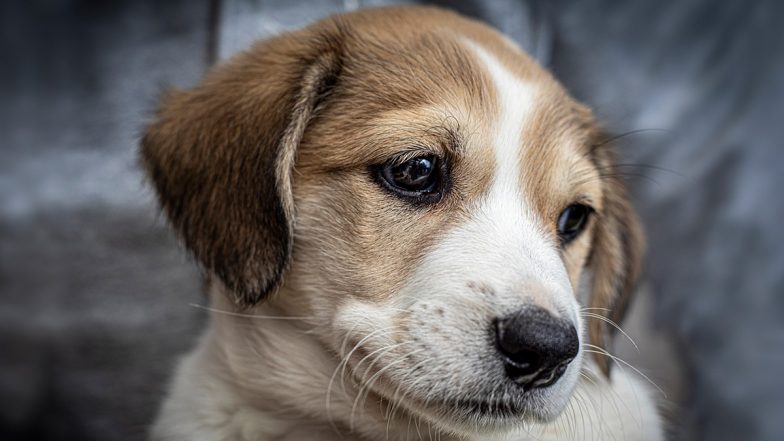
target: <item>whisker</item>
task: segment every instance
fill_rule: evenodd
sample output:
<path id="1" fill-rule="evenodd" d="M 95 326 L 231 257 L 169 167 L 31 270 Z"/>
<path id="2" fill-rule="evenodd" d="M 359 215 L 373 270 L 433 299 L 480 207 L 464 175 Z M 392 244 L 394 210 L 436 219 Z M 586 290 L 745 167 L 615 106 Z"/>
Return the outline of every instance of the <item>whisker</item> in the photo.
<path id="1" fill-rule="evenodd" d="M 668 398 L 667 395 L 661 387 L 659 386 L 652 380 L 638 369 L 629 363 L 619 357 L 616 356 L 597 346 L 587 343 L 583 343 L 583 345 L 589 347 L 597 349 L 598 350 L 584 349 L 587 352 L 594 353 L 607 356 L 608 357 L 620 364 L 621 363 L 629 367 L 653 386 L 662 394 L 665 399 Z"/>
<path id="2" fill-rule="evenodd" d="M 296 316 L 270 316 L 250 314 L 242 313 L 231 311 L 222 310 L 198 304 L 190 303 L 189 306 L 214 313 L 231 316 L 256 319 L 275 320 L 312 320 L 316 317 Z"/>
<path id="3" fill-rule="evenodd" d="M 582 313 L 582 311 L 599 310 L 607 312 L 611 311 L 611 309 L 610 308 L 594 307 L 583 307 L 579 309 Z"/>
<path id="4" fill-rule="evenodd" d="M 353 431 L 354 425 L 356 409 L 363 392 L 367 391 L 368 395 L 370 392 L 370 386 L 388 369 L 402 362 L 407 361 L 406 358 L 416 353 L 424 351 L 424 349 L 419 349 L 410 352 L 397 360 L 387 365 L 375 373 L 366 383 L 362 385 L 359 393 L 358 393 L 351 410 L 350 418 L 350 422 L 349 426 Z"/>
<path id="5" fill-rule="evenodd" d="M 584 185 L 596 181 L 600 181 L 613 179 L 618 178 L 635 178 L 644 179 L 660 187 L 661 183 L 649 176 L 641 173 L 623 172 L 616 172 L 614 173 L 601 173 L 597 176 L 586 179 L 579 181 L 574 184 L 576 186 Z"/>
<path id="6" fill-rule="evenodd" d="M 584 316 L 601 320 L 607 323 L 612 326 L 616 329 L 630 341 L 639 354 L 640 350 L 636 342 L 616 323 L 612 320 L 602 315 L 589 312 L 581 312 L 580 314 Z"/>
<path id="7" fill-rule="evenodd" d="M 647 169 L 657 171 L 668 173 L 682 178 L 686 176 L 682 173 L 675 170 L 659 166 L 644 164 L 624 163 L 620 163 L 607 167 L 600 167 L 600 169 L 609 168 L 619 168 L 623 167 Z"/>
<path id="8" fill-rule="evenodd" d="M 334 423 L 334 419 L 332 418 L 331 405 L 331 400 L 334 382 L 339 372 L 341 373 L 341 388 L 345 394 L 346 385 L 345 382 L 345 370 L 347 362 L 356 350 L 366 341 L 371 337 L 380 332 L 385 332 L 393 328 L 390 327 L 386 328 L 382 328 L 370 333 L 358 342 L 347 355 L 341 357 L 332 375 L 328 384 L 325 398 L 326 400 L 325 407 L 326 405 L 327 416 L 331 424 L 335 430 L 339 430 Z M 345 339 L 347 340 L 349 336 Z"/>
<path id="9" fill-rule="evenodd" d="M 645 129 L 636 129 L 632 130 L 616 135 L 610 137 L 595 144 L 591 145 L 591 151 L 608 144 L 627 137 L 645 133 L 671 133 L 671 131 L 666 129 L 658 128 L 647 128 Z"/>

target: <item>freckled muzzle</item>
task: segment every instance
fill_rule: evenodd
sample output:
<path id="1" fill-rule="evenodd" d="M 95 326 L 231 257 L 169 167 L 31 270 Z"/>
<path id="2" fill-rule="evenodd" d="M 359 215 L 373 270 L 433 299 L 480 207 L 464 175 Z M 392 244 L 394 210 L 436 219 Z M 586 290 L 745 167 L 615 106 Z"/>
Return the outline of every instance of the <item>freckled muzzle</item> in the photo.
<path id="1" fill-rule="evenodd" d="M 508 377 L 526 390 L 552 385 L 563 375 L 569 364 L 578 355 L 579 343 L 577 332 L 573 324 L 562 318 L 555 317 L 546 310 L 537 306 L 529 306 L 509 316 L 495 320 L 495 331 L 498 350 L 503 360 Z"/>

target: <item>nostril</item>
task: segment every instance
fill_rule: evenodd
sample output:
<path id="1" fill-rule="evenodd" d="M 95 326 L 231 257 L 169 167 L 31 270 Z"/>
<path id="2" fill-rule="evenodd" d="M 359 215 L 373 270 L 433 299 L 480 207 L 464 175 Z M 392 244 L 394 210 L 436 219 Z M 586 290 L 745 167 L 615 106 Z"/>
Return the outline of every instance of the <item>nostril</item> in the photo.
<path id="1" fill-rule="evenodd" d="M 541 357 L 537 352 L 525 350 L 515 354 L 505 354 L 505 368 L 508 376 L 518 382 L 522 381 L 526 382 L 532 380 L 539 373 L 541 366 Z"/>
<path id="2" fill-rule="evenodd" d="M 523 350 L 516 353 L 504 353 L 507 363 L 522 371 L 536 371 L 540 365 L 541 356 L 538 353 L 531 350 Z"/>

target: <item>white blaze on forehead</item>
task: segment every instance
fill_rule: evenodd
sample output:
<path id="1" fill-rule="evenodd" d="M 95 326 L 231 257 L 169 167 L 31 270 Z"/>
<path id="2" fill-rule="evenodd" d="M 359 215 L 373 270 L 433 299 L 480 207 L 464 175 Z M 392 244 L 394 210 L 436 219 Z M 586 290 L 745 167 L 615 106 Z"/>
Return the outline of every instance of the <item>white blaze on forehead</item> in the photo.
<path id="1" fill-rule="evenodd" d="M 524 83 L 505 68 L 497 58 L 475 43 L 469 41 L 469 46 L 475 52 L 490 75 L 496 89 L 496 95 L 499 106 L 491 131 L 495 136 L 494 148 L 496 165 L 493 190 L 505 192 L 519 193 L 522 187 L 520 177 L 520 150 L 523 144 L 522 129 L 528 117 L 533 113 L 535 98 L 535 89 L 533 85 Z"/>
<path id="2" fill-rule="evenodd" d="M 553 243 L 542 223 L 556 220 L 541 219 L 526 198 L 521 175 L 528 168 L 543 166 L 535 163 L 523 164 L 521 151 L 531 141 L 524 139 L 524 128 L 533 114 L 539 96 L 535 84 L 525 82 L 508 70 L 494 55 L 475 43 L 469 42 L 472 48 L 486 69 L 494 85 L 499 109 L 491 132 L 494 136 L 493 150 L 495 154 L 495 177 L 482 211 L 509 247 L 523 249 L 528 272 L 538 275 L 547 285 L 554 283 L 568 289 L 569 283 L 564 266 Z"/>
<path id="3" fill-rule="evenodd" d="M 493 84 L 498 105 L 497 113 L 491 116 L 490 134 L 495 160 L 495 169 L 491 186 L 470 224 L 454 232 L 463 241 L 473 242 L 469 248 L 478 248 L 483 254 L 481 258 L 487 266 L 484 276 L 511 289 L 525 290 L 525 286 L 541 287 L 548 293 L 562 298 L 551 298 L 551 306 L 564 311 L 570 309 L 571 287 L 566 271 L 557 249 L 557 245 L 548 234 L 544 223 L 551 220 L 541 219 L 527 199 L 521 174 L 525 172 L 526 167 L 542 166 L 535 164 L 522 164 L 522 150 L 525 146 L 524 128 L 533 114 L 538 97 L 536 84 L 526 82 L 513 74 L 491 53 L 473 41 L 467 41 L 468 45 L 485 69 Z"/>

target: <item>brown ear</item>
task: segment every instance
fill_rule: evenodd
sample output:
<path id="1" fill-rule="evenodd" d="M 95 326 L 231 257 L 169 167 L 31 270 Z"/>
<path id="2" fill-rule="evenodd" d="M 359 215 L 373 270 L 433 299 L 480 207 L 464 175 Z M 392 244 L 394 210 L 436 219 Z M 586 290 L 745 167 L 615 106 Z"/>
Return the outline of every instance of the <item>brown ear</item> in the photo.
<path id="1" fill-rule="evenodd" d="M 603 178 L 604 205 L 601 213 L 597 219 L 589 264 L 592 270 L 592 283 L 589 304 L 594 314 L 599 314 L 616 323 L 621 323 L 641 272 L 645 243 L 641 225 L 626 192 L 625 186 L 619 176 L 614 156 L 604 141 L 594 153 L 594 159 Z M 591 343 L 606 350 L 608 341 L 615 329 L 602 319 L 589 319 L 588 332 Z M 609 377 L 611 361 L 606 355 L 594 354 L 597 364 L 603 373 Z"/>
<path id="2" fill-rule="evenodd" d="M 236 302 L 242 306 L 253 305 L 277 287 L 288 265 L 292 248 L 294 213 L 291 176 L 298 146 L 308 123 L 336 80 L 340 70 L 340 39 L 315 35 L 314 29 L 281 36 L 261 43 L 211 72 L 200 85 L 189 91 L 170 93 L 141 141 L 141 159 L 156 190 L 163 210 L 187 247 L 208 272 L 218 277 L 236 296 Z"/>

